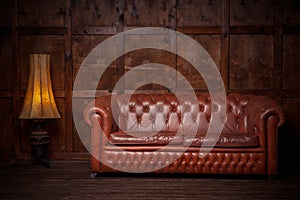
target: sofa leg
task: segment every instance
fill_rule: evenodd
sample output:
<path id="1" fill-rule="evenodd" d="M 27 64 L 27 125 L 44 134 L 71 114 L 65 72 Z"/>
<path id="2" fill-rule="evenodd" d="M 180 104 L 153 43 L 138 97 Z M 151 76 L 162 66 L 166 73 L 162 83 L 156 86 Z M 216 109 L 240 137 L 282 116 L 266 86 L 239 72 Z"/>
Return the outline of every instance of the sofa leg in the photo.
<path id="1" fill-rule="evenodd" d="M 98 173 L 96 172 L 92 172 L 90 175 L 91 178 L 93 179 L 97 177 Z"/>

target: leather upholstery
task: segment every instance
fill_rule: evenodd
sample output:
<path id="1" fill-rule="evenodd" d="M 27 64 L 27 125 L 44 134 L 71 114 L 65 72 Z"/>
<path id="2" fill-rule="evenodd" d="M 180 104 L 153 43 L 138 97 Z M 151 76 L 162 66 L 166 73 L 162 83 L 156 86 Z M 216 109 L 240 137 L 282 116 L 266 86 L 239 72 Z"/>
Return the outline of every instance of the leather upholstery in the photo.
<path id="1" fill-rule="evenodd" d="M 218 108 L 220 105 L 212 105 L 209 93 L 197 94 L 197 103 L 193 103 L 188 96 L 183 100 L 184 104 L 180 105 L 176 97 L 171 94 L 134 94 L 127 103 L 125 94 L 114 97 L 108 96 L 97 98 L 87 106 L 84 112 L 85 121 L 92 128 L 92 151 L 95 156 L 91 158 L 92 170 L 99 172 L 115 171 L 111 167 L 117 165 L 133 172 L 138 172 L 139 165 L 141 169 L 150 166 L 156 166 L 167 161 L 166 157 L 177 154 L 176 150 L 170 150 L 158 155 L 148 149 L 153 146 L 169 144 L 183 146 L 190 142 L 195 149 L 186 153 L 169 166 L 156 172 L 200 173 L 261 174 L 273 175 L 277 173 L 277 130 L 285 121 L 285 113 L 280 105 L 270 98 L 263 96 L 258 96 L 247 94 L 231 94 L 227 96 L 226 121 L 220 137 L 212 152 L 221 149 L 226 152 L 218 153 L 210 153 L 206 156 L 207 162 L 198 159 L 200 147 L 204 140 L 204 135 L 207 131 L 211 116 L 211 112 L 219 112 Z M 122 154 L 113 148 L 107 149 L 110 144 L 121 145 L 122 148 L 129 148 L 133 150 Z M 105 166 L 98 161 L 99 157 L 111 160 L 111 166 Z M 194 129 L 198 134 L 194 138 L 188 134 Z M 100 125 L 106 137 L 101 137 L 99 126 Z M 118 127 L 114 121 L 112 110 L 116 118 L 120 127 Z M 133 134 L 140 134 L 146 137 L 134 137 Z M 130 132 L 129 136 L 120 130 Z M 178 131 L 183 134 L 174 135 Z M 225 159 L 234 158 L 230 162 Z M 151 134 L 158 131 L 156 135 Z M 208 138 L 212 140 L 217 138 Z"/>
<path id="2" fill-rule="evenodd" d="M 152 152 L 140 152 L 142 151 L 132 152 L 124 156 L 122 152 L 118 151 L 108 151 L 105 155 L 105 159 L 109 161 L 110 165 L 116 168 L 125 169 L 131 171 L 131 172 L 152 171 L 160 173 L 192 173 L 215 174 L 266 174 L 265 161 L 265 154 L 261 153 L 209 153 L 206 157 L 200 158 L 199 152 L 186 152 L 182 155 L 178 152 L 156 152 L 155 156 Z M 106 166 L 104 166 L 106 172 L 115 172 L 116 170 Z M 172 163 L 168 162 L 175 157 L 180 157 Z M 162 163 L 171 163 L 167 166 L 162 168 Z"/>
<path id="3" fill-rule="evenodd" d="M 139 145 L 137 144 L 144 145 L 166 145 L 170 143 L 174 145 L 177 144 L 182 144 L 183 138 L 182 134 L 177 134 L 173 132 L 160 132 L 156 133 L 146 132 L 132 132 L 128 134 L 122 131 L 121 131 L 110 134 L 110 143 L 118 145 L 126 144 L 127 145 Z"/>
<path id="4" fill-rule="evenodd" d="M 205 138 L 206 134 L 198 134 L 195 136 L 184 135 L 183 144 L 184 146 L 188 145 L 193 146 L 197 146 L 201 147 L 203 144 L 205 140 L 212 141 L 216 141 L 215 147 L 254 147 L 258 145 L 258 138 L 256 135 L 252 134 L 221 134 L 218 139 L 213 137 Z"/>

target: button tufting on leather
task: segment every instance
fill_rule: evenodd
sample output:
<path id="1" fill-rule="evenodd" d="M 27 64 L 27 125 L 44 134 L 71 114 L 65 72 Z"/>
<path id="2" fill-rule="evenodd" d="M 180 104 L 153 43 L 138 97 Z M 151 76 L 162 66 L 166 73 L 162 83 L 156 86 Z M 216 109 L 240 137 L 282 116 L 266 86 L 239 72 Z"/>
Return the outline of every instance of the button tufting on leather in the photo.
<path id="1" fill-rule="evenodd" d="M 253 154 L 249 153 L 210 153 L 204 158 L 199 158 L 199 153 L 191 152 L 185 152 L 183 156 L 177 160 L 173 161 L 175 155 L 169 152 L 155 152 L 155 154 L 148 152 L 147 153 L 138 151 L 136 152 L 128 152 L 124 153 L 116 152 L 109 152 L 107 155 L 107 160 L 111 160 L 110 165 L 115 168 L 119 168 L 126 169 L 131 171 L 143 169 L 152 170 L 157 170 L 164 165 L 169 166 L 164 170 L 168 171 L 177 172 L 197 173 L 201 172 L 206 173 L 239 173 L 243 172 L 249 173 L 251 172 L 260 173 L 265 170 L 264 166 L 260 159 L 264 159 L 264 156 L 260 157 L 260 155 L 253 157 Z M 169 165 L 171 162 L 174 162 L 170 165 Z"/>
<path id="2" fill-rule="evenodd" d="M 129 112 L 134 112 L 135 110 L 134 106 L 130 106 L 129 110 L 131 111 Z"/>
<path id="3" fill-rule="evenodd" d="M 148 112 L 149 110 L 149 106 L 144 106 L 144 112 Z"/>
<path id="4" fill-rule="evenodd" d="M 204 106 L 202 105 L 201 104 L 199 109 L 201 113 L 202 112 L 204 111 Z"/>

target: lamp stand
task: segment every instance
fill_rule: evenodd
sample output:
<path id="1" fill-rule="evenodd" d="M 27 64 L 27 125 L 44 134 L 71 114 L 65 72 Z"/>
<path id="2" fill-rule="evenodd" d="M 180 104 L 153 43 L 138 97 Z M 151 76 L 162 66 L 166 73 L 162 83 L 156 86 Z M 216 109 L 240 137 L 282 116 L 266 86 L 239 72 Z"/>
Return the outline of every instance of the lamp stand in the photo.
<path id="1" fill-rule="evenodd" d="M 33 131 L 31 132 L 30 137 L 30 141 L 32 149 L 32 156 L 35 161 L 43 164 L 44 167 L 48 168 L 50 167 L 46 157 L 47 157 L 48 151 L 48 145 L 50 142 L 48 132 L 44 130 L 44 124 L 43 120 L 34 120 L 35 127 Z"/>

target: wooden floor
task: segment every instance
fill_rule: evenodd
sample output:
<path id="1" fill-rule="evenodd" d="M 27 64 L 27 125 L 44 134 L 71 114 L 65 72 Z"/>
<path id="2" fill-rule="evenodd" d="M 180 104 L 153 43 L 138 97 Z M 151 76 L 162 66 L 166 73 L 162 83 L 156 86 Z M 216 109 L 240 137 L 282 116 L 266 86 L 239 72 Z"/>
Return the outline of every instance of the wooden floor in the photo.
<path id="1" fill-rule="evenodd" d="M 300 174 L 280 178 L 273 180 L 269 180 L 264 177 L 240 177 L 192 176 L 168 175 L 150 175 L 118 174 L 112 175 L 107 174 L 95 179 L 90 179 L 89 162 L 52 161 L 50 170 L 39 165 L 35 165 L 0 163 L 0 199 L 295 199 L 300 197 Z"/>

